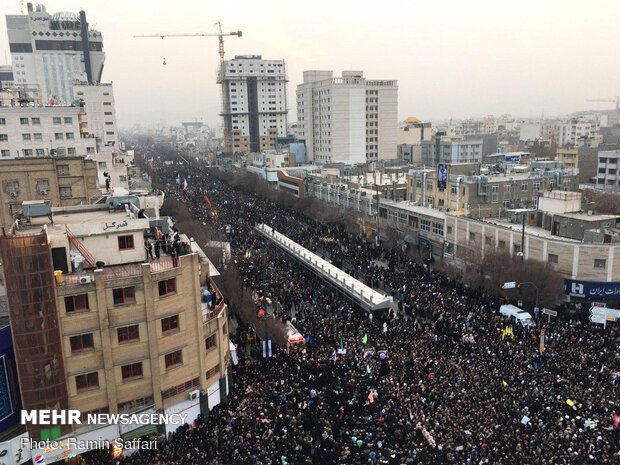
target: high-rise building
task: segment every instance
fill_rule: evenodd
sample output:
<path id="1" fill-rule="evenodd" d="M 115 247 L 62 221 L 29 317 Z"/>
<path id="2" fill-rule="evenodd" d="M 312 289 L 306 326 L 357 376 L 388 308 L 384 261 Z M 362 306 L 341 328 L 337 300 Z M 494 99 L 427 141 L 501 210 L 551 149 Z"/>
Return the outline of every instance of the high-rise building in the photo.
<path id="1" fill-rule="evenodd" d="M 226 60 L 224 66 L 224 74 L 218 77 L 218 82 L 222 84 L 224 129 L 224 148 L 226 152 L 234 152 L 249 153 L 274 148 L 276 138 L 287 135 L 287 119 L 286 68 L 284 60 L 263 60 L 260 55 L 240 55 L 231 60 Z"/>
<path id="2" fill-rule="evenodd" d="M 7 15 L 6 19 L 13 72 L 14 83 L 18 85 L 39 84 L 43 100 L 69 104 L 74 101 L 73 80 L 84 81 L 93 84 L 100 83 L 105 58 L 102 35 L 99 31 L 89 28 L 85 12 L 80 10 L 79 14 L 68 12 L 48 13 L 43 5 L 37 5 L 36 9 L 28 2 L 28 12 L 24 15 Z"/>
<path id="3" fill-rule="evenodd" d="M 303 75 L 303 83 L 297 86 L 298 137 L 306 142 L 308 160 L 320 163 L 330 163 L 343 162 L 349 164 L 360 164 L 380 160 L 397 158 L 397 100 L 398 88 L 396 80 L 367 80 L 361 71 L 343 71 L 342 77 L 333 78 L 333 71 L 306 71 Z"/>

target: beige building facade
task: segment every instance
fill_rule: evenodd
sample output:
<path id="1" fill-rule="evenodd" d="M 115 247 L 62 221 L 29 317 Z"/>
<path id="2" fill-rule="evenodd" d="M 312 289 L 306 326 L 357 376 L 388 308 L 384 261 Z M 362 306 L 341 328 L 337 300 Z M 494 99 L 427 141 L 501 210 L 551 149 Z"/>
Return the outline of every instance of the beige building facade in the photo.
<path id="1" fill-rule="evenodd" d="M 10 227 L 21 208 L 21 203 L 25 201 L 44 200 L 49 201 L 53 207 L 78 205 L 88 203 L 92 198 L 100 196 L 101 192 L 97 185 L 97 166 L 95 162 L 81 157 L 64 157 L 60 158 L 23 158 L 4 160 L 0 160 L 0 226 L 5 227 Z"/>

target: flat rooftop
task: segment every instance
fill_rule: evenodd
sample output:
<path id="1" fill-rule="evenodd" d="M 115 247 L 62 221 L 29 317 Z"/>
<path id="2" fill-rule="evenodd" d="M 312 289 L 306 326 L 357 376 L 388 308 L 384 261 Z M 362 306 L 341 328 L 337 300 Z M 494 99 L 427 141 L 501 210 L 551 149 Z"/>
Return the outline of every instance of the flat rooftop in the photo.
<path id="1" fill-rule="evenodd" d="M 525 225 L 525 234 L 535 237 L 539 237 L 545 239 L 551 239 L 573 243 L 581 243 L 581 241 L 567 238 L 555 235 L 541 227 Z M 505 219 L 491 218 L 484 218 L 486 219 L 472 220 L 481 223 L 488 223 L 504 227 L 507 229 L 515 231 L 520 233 L 522 230 L 522 224 L 517 224 Z"/>
<path id="2" fill-rule="evenodd" d="M 388 206 L 394 209 L 402 210 L 413 213 L 417 213 L 417 214 L 435 218 L 443 221 L 446 217 L 446 213 L 437 210 L 432 208 L 421 206 L 411 205 L 409 202 L 405 201 L 396 202 L 396 201 L 385 199 L 380 199 L 379 206 Z"/>

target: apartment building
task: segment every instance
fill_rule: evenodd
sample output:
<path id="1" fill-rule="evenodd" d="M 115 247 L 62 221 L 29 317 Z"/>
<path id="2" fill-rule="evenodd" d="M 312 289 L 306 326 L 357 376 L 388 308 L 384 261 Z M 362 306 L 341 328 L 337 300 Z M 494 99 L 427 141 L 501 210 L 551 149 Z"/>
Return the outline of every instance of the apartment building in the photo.
<path id="1" fill-rule="evenodd" d="M 433 130 L 430 122 L 423 122 L 414 117 L 407 117 L 397 131 L 397 157 L 400 162 L 408 164 L 418 164 L 422 163 L 422 142 L 431 142 L 433 135 Z"/>
<path id="2" fill-rule="evenodd" d="M 115 110 L 115 102 L 112 84 L 101 84 L 91 85 L 87 83 L 73 84 L 74 96 L 80 103 L 81 112 L 80 129 L 82 134 L 86 134 L 94 136 L 98 145 L 118 147 L 118 133 Z"/>
<path id="3" fill-rule="evenodd" d="M 227 327 L 227 308 L 214 281 L 214 268 L 197 245 L 182 234 L 171 257 L 163 251 L 152 260 L 147 257 L 145 241 L 161 234 L 170 239 L 175 235 L 167 218 L 135 218 L 129 212 L 110 212 L 105 208 L 90 206 L 54 212 L 53 223 L 47 218 L 35 218 L 12 235 L 3 236 L 0 240 L 24 409 L 77 409 L 84 413 L 174 413 L 182 411 L 190 424 L 199 413 L 206 413 L 227 396 L 229 389 L 230 344 Z M 127 439 L 157 432 L 166 433 L 178 426 L 166 426 L 166 431 L 157 431 L 155 425 L 76 426 L 48 427 L 44 425 L 28 425 L 28 433 L 32 439 L 56 439 L 62 443 L 70 434 L 79 440 L 94 437 L 111 440 L 120 437 Z M 65 451 L 61 447 L 44 455 L 47 462 L 63 459 Z"/>
<path id="4" fill-rule="evenodd" d="M 47 103 L 71 104 L 74 100 L 73 80 L 84 81 L 93 84 L 100 83 L 105 57 L 101 32 L 89 27 L 84 10 L 77 13 L 68 12 L 48 13 L 44 5 L 38 4 L 35 9 L 31 3 L 27 3 L 27 15 L 6 15 L 6 21 L 14 81 L 18 85 L 40 85 L 43 100 Z"/>
<path id="5" fill-rule="evenodd" d="M 510 172 L 505 175 L 481 175 L 478 166 L 469 164 L 454 164 L 448 166 L 448 174 L 446 188 L 442 188 L 437 181 L 437 173 L 435 169 L 417 170 L 409 170 L 407 200 L 417 205 L 438 209 L 442 211 L 452 211 L 477 218 L 498 216 L 502 210 L 513 208 L 536 208 L 539 193 L 552 189 L 564 189 L 573 190 L 578 187 L 578 177 L 571 171 L 556 170 L 552 171 L 538 170 L 523 172 Z"/>
<path id="6" fill-rule="evenodd" d="M 596 147 L 602 141 L 602 137 L 599 133 L 599 122 L 589 120 L 584 118 L 574 118 L 568 121 L 559 123 L 556 126 L 555 139 L 559 147 L 575 146 Z"/>
<path id="7" fill-rule="evenodd" d="M 224 152 L 252 153 L 274 148 L 276 138 L 287 135 L 288 116 L 286 86 L 287 80 L 285 60 L 265 60 L 259 55 L 237 55 L 234 59 L 225 61 L 223 75 L 218 76 L 218 81 L 222 86 L 224 108 L 221 115 L 224 120 Z"/>
<path id="8" fill-rule="evenodd" d="M 558 148 L 556 152 L 556 160 L 564 164 L 567 169 L 577 169 L 579 172 L 579 179 L 581 183 L 588 183 L 597 176 L 598 158 L 599 149 L 594 147 L 576 147 L 574 148 Z"/>
<path id="9" fill-rule="evenodd" d="M 303 83 L 297 86 L 297 136 L 306 143 L 308 161 L 319 163 L 331 163 L 362 164 L 379 160 L 396 158 L 398 88 L 396 80 L 367 80 L 361 71 L 342 71 L 342 77 L 333 77 L 333 71 L 315 71 L 303 72 Z"/>
<path id="10" fill-rule="evenodd" d="M 620 150 L 613 151 L 604 151 L 598 152 L 598 164 L 596 178 L 596 187 L 605 188 L 618 189 L 620 186 Z"/>
<path id="11" fill-rule="evenodd" d="M 27 157 L 60 156 L 83 156 L 96 153 L 97 148 L 96 139 L 83 132 L 82 116 L 79 107 L 73 106 L 0 106 L 0 159 Z"/>
<path id="12" fill-rule="evenodd" d="M 27 201 L 45 201 L 54 207 L 81 205 L 89 203 L 91 199 L 100 197 L 101 193 L 97 183 L 97 167 L 96 163 L 83 157 L 41 158 L 34 157 L 0 160 L 0 227 L 9 228 L 22 209 L 22 202 Z"/>

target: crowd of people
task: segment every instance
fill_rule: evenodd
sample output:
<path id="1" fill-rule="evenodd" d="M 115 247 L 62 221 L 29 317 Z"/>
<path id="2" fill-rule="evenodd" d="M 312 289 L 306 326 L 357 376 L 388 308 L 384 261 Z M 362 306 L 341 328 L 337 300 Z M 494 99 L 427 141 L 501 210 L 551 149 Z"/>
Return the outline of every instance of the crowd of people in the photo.
<path id="1" fill-rule="evenodd" d="M 620 464 L 620 373 L 619 332 L 613 324 L 605 328 L 568 319 L 538 320 L 538 327 L 529 329 L 513 324 L 507 333 L 508 322 L 498 312 L 500 302 L 475 289 L 467 289 L 424 262 L 418 262 L 397 249 L 387 250 L 337 224 L 323 224 L 277 202 L 262 200 L 227 182 L 223 174 L 186 165 L 156 167 L 154 175 L 166 185 L 166 194 L 184 202 L 199 221 L 209 222 L 230 240 L 234 266 L 238 268 L 245 287 L 273 301 L 276 317 L 291 320 L 307 340 L 304 352 L 277 350 L 274 357 L 249 357 L 238 343 L 241 360 L 233 373 L 234 387 L 226 402 L 163 440 L 157 450 L 140 452 L 120 460 L 124 464 L 198 465 L 425 464 Z M 335 264 L 372 287 L 388 290 L 396 300 L 392 310 L 373 317 L 254 231 L 255 224 L 267 224 L 307 248 L 325 254 Z M 241 323 L 235 337 L 240 341 L 251 328 Z"/>

